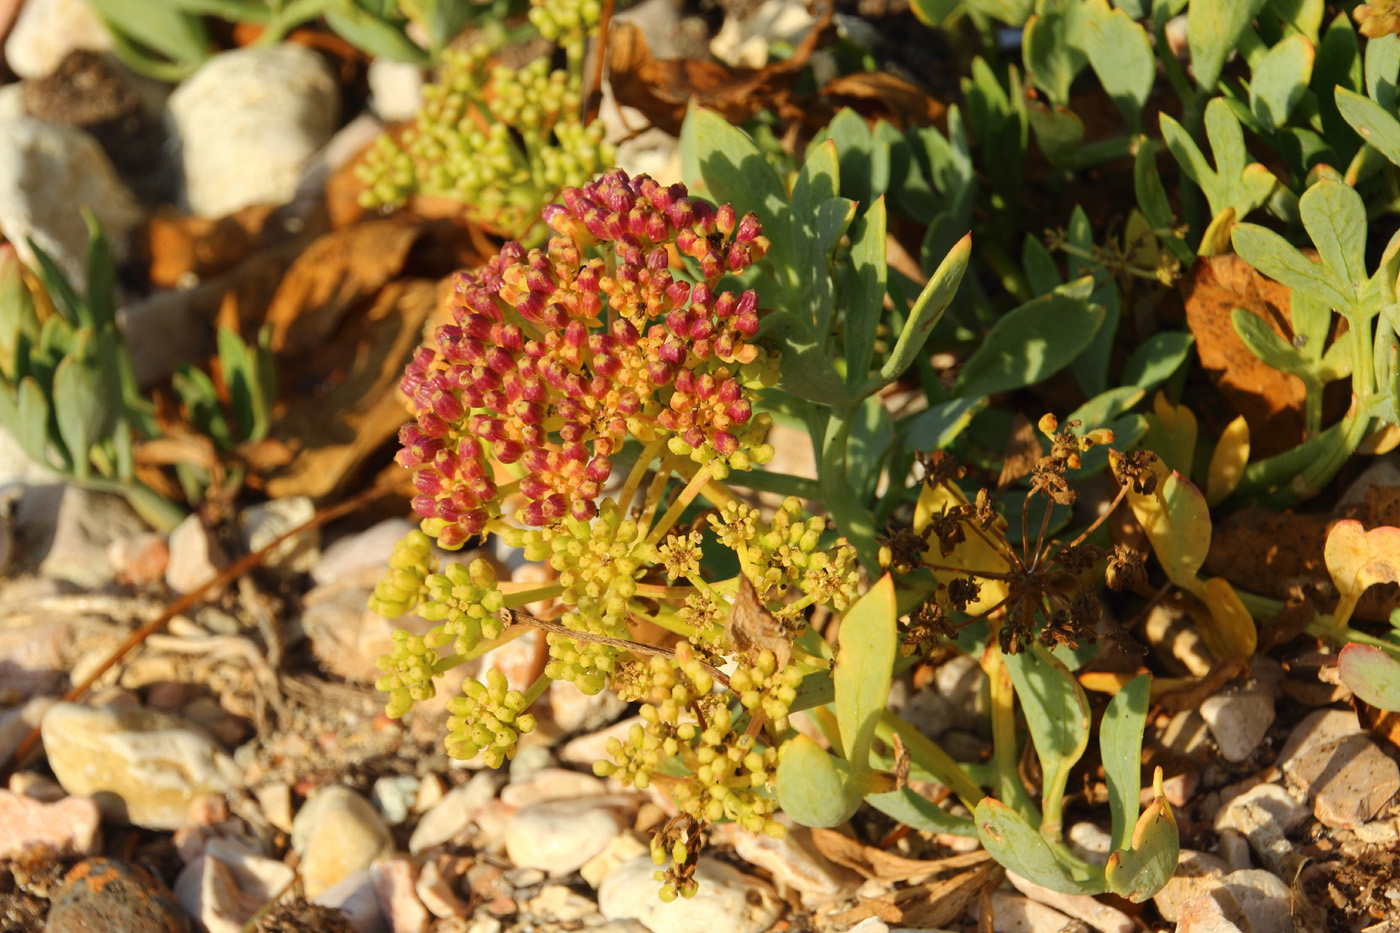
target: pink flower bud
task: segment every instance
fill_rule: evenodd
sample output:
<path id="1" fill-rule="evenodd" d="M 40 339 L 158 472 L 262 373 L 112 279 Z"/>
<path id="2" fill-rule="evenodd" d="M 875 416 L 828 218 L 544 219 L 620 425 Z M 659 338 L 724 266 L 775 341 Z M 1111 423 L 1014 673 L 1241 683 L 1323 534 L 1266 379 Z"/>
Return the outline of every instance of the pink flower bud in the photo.
<path id="1" fill-rule="evenodd" d="M 548 521 L 542 503 L 533 500 L 520 510 L 518 517 L 523 524 L 536 527 L 546 525 Z"/>
<path id="2" fill-rule="evenodd" d="M 549 470 L 549 452 L 539 447 L 535 447 L 527 451 L 521 461 L 523 468 L 533 473 L 542 473 Z"/>
<path id="3" fill-rule="evenodd" d="M 579 521 L 590 521 L 596 514 L 597 510 L 593 502 L 583 499 L 577 499 L 570 505 L 570 513 L 573 518 Z"/>
<path id="4" fill-rule="evenodd" d="M 424 469 L 415 472 L 413 476 L 413 484 L 416 489 L 425 496 L 435 498 L 443 493 L 446 488 L 446 479 L 434 470 Z"/>
<path id="5" fill-rule="evenodd" d="M 557 493 L 542 500 L 540 504 L 542 505 L 544 514 L 548 520 L 553 520 L 563 516 L 568 510 L 568 500 L 562 495 Z"/>
<path id="6" fill-rule="evenodd" d="M 715 211 L 712 205 L 704 201 L 695 201 L 692 206 L 694 219 L 693 223 L 703 237 L 715 231 Z"/>
<path id="7" fill-rule="evenodd" d="M 726 414 L 734 424 L 744 424 L 748 422 L 752 414 L 751 404 L 746 400 L 739 400 L 730 404 L 726 410 Z"/>
<path id="8" fill-rule="evenodd" d="M 726 203 L 718 208 L 715 215 L 715 224 L 719 233 L 726 237 L 733 233 L 738 219 L 737 214 L 732 204 Z"/>
<path id="9" fill-rule="evenodd" d="M 520 480 L 520 492 L 529 498 L 537 500 L 546 497 L 551 491 L 552 487 L 537 475 L 527 475 Z"/>
<path id="10" fill-rule="evenodd" d="M 712 443 L 715 448 L 721 455 L 728 456 L 734 454 L 738 449 L 738 443 L 736 438 L 731 434 L 724 431 L 716 433 L 712 439 Z"/>
<path id="11" fill-rule="evenodd" d="M 495 459 L 504 464 L 512 464 L 521 458 L 525 452 L 525 446 L 518 441 L 506 439 L 494 441 L 492 448 L 492 452 Z"/>
<path id="12" fill-rule="evenodd" d="M 595 457 L 588 465 L 585 475 L 588 479 L 596 483 L 602 483 L 606 481 L 611 474 L 612 466 L 611 460 L 605 457 Z"/>
<path id="13" fill-rule="evenodd" d="M 450 432 L 450 425 L 431 412 L 425 412 L 418 417 L 418 423 L 423 432 L 429 436 L 439 438 L 446 437 Z"/>

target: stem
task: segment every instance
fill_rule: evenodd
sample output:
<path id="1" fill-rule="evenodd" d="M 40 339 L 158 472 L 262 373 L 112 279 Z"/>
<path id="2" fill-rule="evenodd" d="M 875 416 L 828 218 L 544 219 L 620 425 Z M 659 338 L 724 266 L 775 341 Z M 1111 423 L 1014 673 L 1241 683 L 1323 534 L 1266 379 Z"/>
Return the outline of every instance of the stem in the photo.
<path id="1" fill-rule="evenodd" d="M 645 474 L 655 460 L 660 455 L 665 443 L 665 439 L 659 437 L 646 445 L 633 466 L 616 500 L 621 511 L 625 514 L 640 485 Z"/>
<path id="2" fill-rule="evenodd" d="M 543 584 L 523 583 L 516 583 L 509 581 L 504 581 L 498 584 L 498 589 L 505 597 L 505 604 L 512 608 L 522 606 L 532 602 L 557 598 L 564 592 L 564 586 L 556 582 Z"/>
<path id="3" fill-rule="evenodd" d="M 997 641 L 1000 624 L 990 621 L 988 641 L 981 662 L 989 680 L 994 751 L 993 756 L 998 786 L 998 795 L 1001 800 L 1024 814 L 1033 814 L 1035 810 L 1025 789 L 1020 783 L 1015 728 L 1015 690 Z"/>
<path id="4" fill-rule="evenodd" d="M 523 696 L 524 702 L 521 708 L 522 712 L 529 709 L 544 693 L 554 681 L 549 676 L 541 673 L 526 691 Z"/>
<path id="5" fill-rule="evenodd" d="M 646 539 L 645 544 L 656 546 L 671 529 L 684 511 L 711 480 L 710 469 L 707 465 L 698 470 L 683 489 L 675 501 L 661 517 Z"/>
<path id="6" fill-rule="evenodd" d="M 893 712 L 885 710 L 876 728 L 876 737 L 886 744 L 893 745 L 893 736 L 898 735 L 910 755 L 910 759 L 950 789 L 971 811 L 985 796 L 981 789 L 952 757 L 937 744 Z"/>

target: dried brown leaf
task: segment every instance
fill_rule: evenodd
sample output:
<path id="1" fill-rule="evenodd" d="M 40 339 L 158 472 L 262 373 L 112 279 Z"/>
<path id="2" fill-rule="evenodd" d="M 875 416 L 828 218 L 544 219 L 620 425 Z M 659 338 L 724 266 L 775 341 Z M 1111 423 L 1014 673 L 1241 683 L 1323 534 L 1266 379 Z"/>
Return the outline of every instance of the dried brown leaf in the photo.
<path id="1" fill-rule="evenodd" d="M 751 660 L 756 660 L 760 652 L 768 649 L 774 653 L 778 671 L 787 666 L 791 651 L 790 642 L 781 625 L 765 607 L 747 576 L 741 573 L 739 587 L 725 629 L 725 636 L 736 651 L 745 655 Z"/>
<path id="2" fill-rule="evenodd" d="M 983 853 L 974 853 L 983 855 L 986 863 L 975 869 L 948 878 L 895 891 L 885 895 L 864 900 L 859 906 L 832 918 L 838 926 L 851 926 L 868 917 L 875 916 L 890 924 L 919 929 L 942 928 L 956 921 L 976 897 L 1000 878 L 1001 870 Z"/>
<path id="3" fill-rule="evenodd" d="M 998 478 L 996 488 L 999 493 L 1023 477 L 1029 475 L 1042 455 L 1042 450 L 1036 428 L 1023 413 L 1018 412 L 1012 426 L 1001 472 Z"/>
<path id="4" fill-rule="evenodd" d="M 979 865 L 991 858 L 983 850 L 935 860 L 919 860 L 906 858 L 863 843 L 832 829 L 814 828 L 811 837 L 817 849 L 831 861 L 854 870 L 866 878 L 887 882 L 908 881 Z"/>

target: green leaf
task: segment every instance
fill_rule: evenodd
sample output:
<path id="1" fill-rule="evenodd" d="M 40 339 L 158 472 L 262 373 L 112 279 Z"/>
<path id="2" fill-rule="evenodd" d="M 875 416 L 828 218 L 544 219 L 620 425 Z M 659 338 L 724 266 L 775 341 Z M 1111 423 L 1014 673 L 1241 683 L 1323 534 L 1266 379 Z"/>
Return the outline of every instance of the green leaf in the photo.
<path id="1" fill-rule="evenodd" d="M 874 794 L 865 798 L 870 805 L 901 823 L 918 831 L 949 834 L 966 837 L 976 837 L 977 827 L 973 821 L 950 813 L 907 787 L 899 790 L 883 794 Z"/>
<path id="2" fill-rule="evenodd" d="M 1009 312 L 996 322 L 963 367 L 956 386 L 956 393 L 963 396 L 987 396 L 1038 383 L 1068 365 L 1092 340 L 1105 315 L 1104 308 L 1086 301 L 1094 283 L 1087 277 L 1062 287 L 1050 295 L 1034 299 Z"/>
<path id="3" fill-rule="evenodd" d="M 1302 355 L 1289 343 L 1271 329 L 1260 316 L 1251 313 L 1242 308 L 1234 308 L 1231 319 L 1235 330 L 1250 351 L 1264 363 L 1281 372 L 1302 376 L 1313 371 L 1313 363 Z"/>
<path id="4" fill-rule="evenodd" d="M 1124 9 L 1110 10 L 1106 0 L 1091 0 L 1086 3 L 1082 37 L 1089 61 L 1104 88 L 1127 119 L 1130 130 L 1140 130 L 1142 110 L 1156 80 L 1156 62 L 1147 32 Z"/>
<path id="5" fill-rule="evenodd" d="M 1239 223 L 1232 230 L 1231 239 L 1236 252 L 1258 271 L 1292 288 L 1307 292 L 1331 308 L 1350 308 L 1351 299 L 1335 286 L 1323 266 L 1305 257 L 1274 231 L 1250 223 Z"/>
<path id="6" fill-rule="evenodd" d="M 47 398 L 36 380 L 32 378 L 24 378 L 19 384 L 15 404 L 15 420 L 6 425 L 20 445 L 35 463 L 48 467 L 53 467 L 48 455 L 50 410 Z"/>
<path id="7" fill-rule="evenodd" d="M 850 763 L 832 756 L 805 735 L 799 734 L 781 745 L 779 761 L 775 776 L 775 795 L 782 810 L 799 824 L 811 827 L 835 827 L 848 820 L 859 807 L 863 795 L 853 780 Z"/>
<path id="8" fill-rule="evenodd" d="M 95 216 L 85 208 L 82 214 L 88 230 L 88 240 L 86 256 L 86 291 L 87 325 L 99 329 L 109 326 L 115 326 L 116 302 L 115 287 L 115 270 L 111 251 L 107 240 Z"/>
<path id="9" fill-rule="evenodd" d="M 79 481 L 87 480 L 90 470 L 90 448 L 111 432 L 116 413 L 114 397 L 91 350 L 93 336 L 90 331 L 80 331 L 76 351 L 60 363 L 55 371 L 53 387 L 53 403 L 59 434 L 71 457 L 74 471 Z"/>
<path id="10" fill-rule="evenodd" d="M 1363 701 L 1380 709 L 1395 712 L 1400 710 L 1400 663 L 1385 651 L 1375 646 L 1350 643 L 1342 648 L 1338 661 L 1338 672 L 1342 683 Z"/>
<path id="11" fill-rule="evenodd" d="M 357 48 L 374 56 L 424 66 L 431 64 L 428 53 L 411 40 L 401 29 L 369 12 L 352 2 L 338 4 L 333 8 L 326 9 L 323 14 L 327 24 L 339 36 Z"/>
<path id="12" fill-rule="evenodd" d="M 1127 847 L 1139 814 L 1143 739 L 1150 696 L 1151 676 L 1144 673 L 1133 679 L 1114 696 L 1107 707 L 1100 728 L 1100 748 L 1108 788 L 1113 830 L 1113 848 L 1118 849 Z"/>
<path id="13" fill-rule="evenodd" d="M 1023 242 L 1021 264 L 1034 296 L 1046 295 L 1064 282 L 1053 256 L 1041 240 L 1028 232 Z"/>
<path id="14" fill-rule="evenodd" d="M 1191 61 L 1196 80 L 1203 90 L 1210 91 L 1214 89 L 1228 55 L 1240 46 L 1241 40 L 1264 5 L 1265 0 L 1190 0 L 1188 7 L 1187 42 L 1191 55 Z"/>
<path id="15" fill-rule="evenodd" d="M 963 237 L 944 258 L 915 302 L 894 347 L 880 372 L 881 385 L 894 381 L 912 364 L 915 355 L 920 352 L 929 334 L 953 300 L 967 267 L 971 250 L 971 234 Z M 862 394 L 875 391 L 867 387 Z"/>
<path id="16" fill-rule="evenodd" d="M 857 221 L 853 229 L 849 262 L 843 266 L 843 280 L 842 295 L 846 310 L 844 319 L 847 383 L 853 391 L 867 380 L 873 360 L 877 331 L 883 312 L 883 301 L 887 288 L 887 217 L 885 199 L 882 195 Z"/>
<path id="17" fill-rule="evenodd" d="M 1092 894 L 1101 892 L 1105 886 L 1102 879 L 1077 878 L 1064 863 L 1058 860 L 1045 840 L 1019 813 L 994 798 L 984 798 L 976 807 L 974 815 L 979 837 L 984 847 L 996 861 L 1041 886 L 1066 894 Z"/>
<path id="18" fill-rule="evenodd" d="M 1369 280 L 1365 262 L 1365 248 L 1367 229 L 1366 211 L 1361 196 L 1351 187 L 1343 183 L 1324 178 L 1308 189 L 1300 199 L 1300 209 L 1304 226 L 1317 249 L 1333 285 L 1351 300 L 1337 310 L 1345 314 Z"/>
<path id="19" fill-rule="evenodd" d="M 1371 39 L 1367 42 L 1364 55 L 1364 71 L 1367 95 L 1382 107 L 1392 111 L 1396 108 L 1396 81 L 1400 68 L 1400 37 L 1392 32 L 1382 37 Z"/>
<path id="20" fill-rule="evenodd" d="M 845 755 L 857 777 L 869 770 L 869 756 L 876 726 L 887 701 L 897 645 L 897 624 L 898 616 L 893 579 L 887 573 L 847 611 L 841 622 L 838 638 L 839 645 L 833 673 L 836 714 Z"/>
<path id="21" fill-rule="evenodd" d="M 1026 22 L 1022 41 L 1023 59 L 1027 77 L 1046 93 L 1053 105 L 1061 107 L 1068 105 L 1070 85 L 1088 61 L 1081 39 L 1082 27 L 1081 0 L 1038 0 L 1035 14 Z"/>
<path id="22" fill-rule="evenodd" d="M 1272 132 L 1282 126 L 1307 90 L 1315 58 L 1315 48 L 1307 38 L 1297 33 L 1285 38 L 1268 51 L 1253 70 L 1249 87 L 1251 112 L 1267 132 Z"/>
<path id="23" fill-rule="evenodd" d="M 1004 656 L 1004 661 L 1020 700 L 1042 769 L 1042 799 L 1056 798 L 1063 793 L 1070 771 L 1086 750 L 1089 737 L 1090 717 L 1087 699 L 1077 679 L 1056 659 L 1036 642 L 1031 647 L 1017 654 Z"/>
<path id="24" fill-rule="evenodd" d="M 1033 103 L 1027 110 L 1029 122 L 1038 144 L 1048 160 L 1053 164 L 1059 166 L 1068 164 L 1078 152 L 1084 140 L 1085 130 L 1082 120 L 1073 112 L 1064 106 Z"/>
<path id="25" fill-rule="evenodd" d="M 1185 362 L 1194 344 L 1194 336 L 1187 331 L 1163 332 L 1154 335 L 1140 345 L 1132 354 L 1122 374 L 1122 382 L 1146 389 L 1153 388 L 1166 380 Z"/>
<path id="26" fill-rule="evenodd" d="M 957 10 L 960 0 L 912 0 L 910 7 L 915 16 L 926 25 L 932 27 L 938 27 Z"/>
<path id="27" fill-rule="evenodd" d="M 1175 819 L 1168 802 L 1159 795 L 1138 821 L 1133 834 L 1133 847 L 1131 851 L 1118 850 L 1111 854 L 1104 871 L 1108 889 L 1134 903 L 1142 903 L 1160 891 L 1175 873 L 1178 864 L 1179 838 Z"/>
<path id="28" fill-rule="evenodd" d="M 953 398 L 902 420 L 897 423 L 896 433 L 908 450 L 927 452 L 944 449 L 967 427 L 978 410 L 985 406 L 985 397 L 967 398 Z"/>
<path id="29" fill-rule="evenodd" d="M 853 404 L 855 399 L 833 364 L 825 348 L 805 323 L 789 311 L 778 311 L 763 318 L 758 336 L 774 338 L 781 353 L 780 363 L 782 388 L 793 395 L 817 404 L 837 408 L 844 408 Z"/>
<path id="30" fill-rule="evenodd" d="M 160 64 L 161 57 L 187 71 L 207 59 L 210 55 L 208 38 L 201 19 L 181 9 L 180 5 L 163 0 L 89 0 L 94 10 L 104 21 L 117 38 L 126 40 L 117 44 L 117 52 L 125 51 L 153 64 Z"/>
<path id="31" fill-rule="evenodd" d="M 28 243 L 38 266 L 38 276 L 54 307 L 62 318 L 72 327 L 79 327 L 88 322 L 88 311 L 65 274 L 49 254 L 30 239 Z"/>

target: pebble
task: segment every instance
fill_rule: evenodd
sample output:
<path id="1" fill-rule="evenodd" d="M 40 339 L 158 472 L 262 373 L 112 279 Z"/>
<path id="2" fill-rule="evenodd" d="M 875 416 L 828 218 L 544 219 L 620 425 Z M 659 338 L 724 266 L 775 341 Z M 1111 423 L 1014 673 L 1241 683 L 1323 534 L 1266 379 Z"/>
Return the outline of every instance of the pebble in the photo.
<path id="1" fill-rule="evenodd" d="M 98 845 L 101 822 L 100 810 L 96 802 L 88 797 L 70 796 L 51 803 L 7 790 L 0 790 L 0 826 L 5 828 L 0 835 L 0 859 L 18 856 L 28 850 L 46 848 L 85 855 L 93 854 Z"/>
<path id="2" fill-rule="evenodd" d="M 422 90 L 425 83 L 424 71 L 420 66 L 406 62 L 399 62 L 376 56 L 368 68 L 367 78 L 371 99 L 371 107 L 376 116 L 387 122 L 413 119 L 422 104 Z"/>
<path id="3" fill-rule="evenodd" d="M 1294 933 L 1289 886 L 1269 871 L 1255 869 L 1235 872 L 1225 876 L 1222 887 L 1233 897 L 1244 917 L 1248 918 L 1248 923 L 1251 933 Z"/>
<path id="4" fill-rule="evenodd" d="M 114 541 L 148 531 L 146 526 L 122 497 L 67 485 L 26 486 L 19 500 L 13 518 L 13 527 L 22 549 L 19 556 L 20 569 L 34 569 L 48 579 L 65 581 L 87 589 L 100 588 L 113 580 L 115 571 L 107 556 L 107 549 Z"/>
<path id="5" fill-rule="evenodd" d="M 49 764 L 59 782 L 70 794 L 95 797 L 108 818 L 150 829 L 176 829 L 185 823 L 191 804 L 201 797 L 223 795 L 242 786 L 242 773 L 232 759 L 192 722 L 167 714 L 127 707 L 94 708 L 74 703 L 56 703 L 42 716 L 41 733 Z"/>
<path id="6" fill-rule="evenodd" d="M 332 887 L 314 896 L 307 894 L 312 903 L 340 910 L 352 928 L 358 933 L 393 933 L 380 908 L 371 872 L 367 868 L 350 875 Z"/>
<path id="7" fill-rule="evenodd" d="M 190 515 L 171 532 L 169 538 L 170 559 L 165 572 L 166 583 L 173 592 L 181 594 L 191 592 L 216 577 L 227 564 L 227 558 L 221 546 L 214 540 L 199 515 Z"/>
<path id="8" fill-rule="evenodd" d="M 1272 695 L 1259 686 L 1219 693 L 1202 702 L 1200 710 L 1224 758 L 1231 762 L 1243 762 L 1259 745 L 1275 717 L 1275 703 Z"/>
<path id="9" fill-rule="evenodd" d="M 642 856 L 649 857 L 650 847 L 639 832 L 627 831 L 611 839 L 601 852 L 595 855 L 581 866 L 580 874 L 589 885 L 596 890 L 608 875 L 620 865 Z"/>
<path id="10" fill-rule="evenodd" d="M 94 858 L 80 863 L 68 872 L 64 886 L 53 900 L 44 929 L 45 933 L 88 933 L 99 930 L 127 933 L 189 933 L 190 926 L 187 918 L 165 887 L 142 868 L 116 859 Z"/>
<path id="11" fill-rule="evenodd" d="M 607 843 L 630 825 L 628 799 L 613 797 L 584 797 L 575 799 L 550 800 L 521 808 L 511 817 L 506 827 L 504 843 L 507 854 L 516 867 L 536 868 L 557 876 L 572 873 L 606 847 Z"/>
<path id="12" fill-rule="evenodd" d="M 337 125 L 339 85 L 319 54 L 297 44 L 283 44 L 269 47 L 250 47 L 222 53 L 208 60 L 169 97 L 169 112 L 181 143 L 186 201 L 193 214 L 219 218 L 251 204 L 283 204 L 294 198 L 303 165 L 330 139 Z"/>
<path id="13" fill-rule="evenodd" d="M 633 724 L 644 724 L 640 716 L 633 716 L 591 733 L 579 736 L 566 742 L 558 751 L 559 760 L 563 763 L 590 768 L 594 762 L 600 760 L 611 760 L 606 748 L 607 744 L 613 737 L 625 742 Z"/>
<path id="14" fill-rule="evenodd" d="M 1182 848 L 1179 852 L 1176 871 L 1166 884 L 1153 898 L 1153 902 L 1164 919 L 1170 922 L 1176 922 L 1183 904 L 1187 901 L 1221 887 L 1225 876 L 1229 871 L 1229 866 L 1222 860 L 1210 854 Z"/>
<path id="15" fill-rule="evenodd" d="M 1163 731 L 1159 741 L 1162 747 L 1176 757 L 1189 759 L 1203 757 L 1201 753 L 1210 736 L 1210 730 L 1198 709 L 1182 710 L 1172 717 Z"/>
<path id="16" fill-rule="evenodd" d="M 49 254 L 73 283 L 84 283 L 88 230 L 81 211 L 86 207 L 97 217 L 117 259 L 126 258 L 128 237 L 141 219 L 140 207 L 94 138 L 80 129 L 42 122 L 29 117 L 13 117 L 0 121 L 0 229 L 25 263 L 35 263 L 29 240 Z"/>
<path id="17" fill-rule="evenodd" d="M 239 515 L 240 532 L 244 545 L 249 552 L 259 551 L 284 534 L 314 518 L 317 510 L 312 500 L 305 496 L 290 496 L 248 506 Z M 320 561 L 320 528 L 313 528 L 283 543 L 264 557 L 264 567 L 292 574 L 309 573 Z"/>
<path id="18" fill-rule="evenodd" d="M 1317 746 L 1298 760 L 1289 775 L 1290 779 L 1304 786 L 1313 798 L 1314 814 L 1324 825 L 1335 828 L 1355 828 L 1375 817 L 1384 805 L 1400 791 L 1400 767 L 1366 735 L 1352 735 Z"/>
<path id="19" fill-rule="evenodd" d="M 1072 824 L 1067 834 L 1067 841 L 1072 851 L 1080 858 L 1092 864 L 1102 867 L 1106 864 L 1113 850 L 1112 837 L 1095 823 L 1081 822 Z"/>
<path id="20" fill-rule="evenodd" d="M 525 902 L 525 912 L 535 920 L 549 923 L 574 924 L 598 917 L 598 906 L 593 900 L 582 896 L 566 886 L 557 884 L 543 886 L 538 895 Z"/>
<path id="21" fill-rule="evenodd" d="M 470 780 L 448 792 L 421 818 L 409 840 L 409 853 L 420 855 L 430 849 L 447 843 L 471 830 L 480 811 L 493 801 L 504 780 L 497 771 L 483 771 L 474 775 Z"/>
<path id="22" fill-rule="evenodd" d="M 291 792 L 291 786 L 284 782 L 271 782 L 258 787 L 254 793 L 263 815 L 272 826 L 284 832 L 292 832 L 293 816 Z"/>
<path id="23" fill-rule="evenodd" d="M 18 701 L 57 691 L 58 683 L 69 666 L 67 661 L 74 637 L 74 627 L 64 621 L 45 617 L 41 613 L 37 619 L 15 627 L 0 628 L 0 681 L 6 689 L 13 691 L 12 698 Z"/>
<path id="24" fill-rule="evenodd" d="M 996 890 L 989 896 L 993 915 L 992 929 L 997 933 L 1057 933 L 1072 922 L 1070 917 L 1056 909 L 1028 898 Z"/>
<path id="25" fill-rule="evenodd" d="M 87 0 L 28 0 L 20 5 L 20 12 L 4 44 L 5 61 L 16 76 L 26 79 L 42 78 L 50 75 L 70 52 L 79 49 L 106 51 L 112 47 L 112 38 L 108 30 Z"/>
<path id="26" fill-rule="evenodd" d="M 1242 933 L 1230 916 L 1239 917 L 1238 908 L 1230 895 L 1216 892 L 1212 894 L 1203 894 L 1186 901 L 1180 908 L 1176 933 Z M 1227 915 L 1226 907 L 1222 906 L 1221 899 L 1227 899 L 1233 914 Z"/>
<path id="27" fill-rule="evenodd" d="M 1041 886 L 1011 871 L 1007 871 L 1007 880 L 1030 899 L 1060 911 L 1068 916 L 1082 921 L 1103 933 L 1131 933 L 1134 927 L 1131 917 L 1121 911 L 1090 896 L 1061 893 Z"/>
<path id="28" fill-rule="evenodd" d="M 726 17 L 719 32 L 710 43 L 710 51 L 715 57 L 732 66 L 758 68 L 767 64 L 771 46 L 775 43 L 784 42 L 795 46 L 811 28 L 814 16 L 800 0 L 767 0 L 741 19 L 733 16 Z"/>
<path id="29" fill-rule="evenodd" d="M 175 882 L 174 892 L 182 907 L 191 915 L 197 917 L 208 933 L 239 933 L 258 910 L 287 887 L 295 877 L 294 871 L 282 862 L 266 857 L 231 839 L 213 837 L 206 841 L 202 853 L 189 862 Z"/>
<path id="30" fill-rule="evenodd" d="M 1262 827 L 1267 826 L 1286 834 L 1299 826 L 1306 820 L 1308 813 L 1307 808 L 1298 802 L 1279 784 L 1262 783 L 1248 789 L 1226 802 L 1217 814 L 1214 823 L 1217 832 L 1228 829 L 1234 830 L 1248 837 Z"/>
<path id="31" fill-rule="evenodd" d="M 926 735 L 936 739 L 951 728 L 975 732 L 985 719 L 987 679 L 979 663 L 969 655 L 956 655 L 939 666 L 934 672 L 933 681 L 911 695 L 903 704 L 899 714 Z"/>
<path id="32" fill-rule="evenodd" d="M 407 859 L 397 858 L 376 862 L 370 869 L 380 910 L 394 933 L 424 933 L 433 918 L 416 893 L 417 867 Z"/>
<path id="33" fill-rule="evenodd" d="M 805 906 L 812 907 L 848 896 L 860 887 L 861 879 L 856 872 L 832 862 L 815 847 L 810 829 L 793 825 L 789 819 L 780 816 L 780 821 L 788 824 L 788 833 L 780 840 L 767 835 L 745 832 L 733 824 L 725 824 L 723 836 L 732 843 L 736 855 L 753 865 L 771 872 L 774 881 L 800 892 Z"/>
<path id="34" fill-rule="evenodd" d="M 514 780 L 501 791 L 500 800 L 509 807 L 521 808 L 545 801 L 604 795 L 608 790 L 606 783 L 596 776 L 561 768 L 548 767 L 535 770 L 522 780 Z M 517 774 L 514 763 L 511 770 L 513 775 Z"/>
<path id="35" fill-rule="evenodd" d="M 418 897 L 431 914 L 440 919 L 467 916 L 468 906 L 460 897 L 449 880 L 443 876 L 436 860 L 430 860 L 424 863 L 415 883 L 415 891 Z"/>
<path id="36" fill-rule="evenodd" d="M 0 714 L 0 765 L 7 764 L 22 741 L 41 723 L 43 715 L 56 701 L 51 697 L 38 696 L 27 701 L 23 705 Z M 42 748 L 36 747 L 28 758 L 42 752 Z M 26 762 L 17 762 L 22 767 Z"/>
<path id="37" fill-rule="evenodd" d="M 351 789 L 341 786 L 329 786 L 316 793 L 301 809 L 293 822 L 291 845 L 301 860 L 299 869 L 308 898 L 314 897 L 354 874 L 368 868 L 375 860 L 392 852 L 393 840 L 388 827 L 369 801 Z"/>
<path id="38" fill-rule="evenodd" d="M 18 771 L 11 774 L 7 789 L 12 793 L 46 803 L 56 803 L 69 797 L 57 782 L 34 771 Z"/>
<path id="39" fill-rule="evenodd" d="M 371 789 L 371 800 L 390 826 L 397 826 L 406 821 L 419 789 L 420 780 L 415 775 L 403 775 L 389 776 L 385 775 L 377 779 Z"/>
<path id="40" fill-rule="evenodd" d="M 700 887 L 694 897 L 678 899 L 666 905 L 657 896 L 658 885 L 653 877 L 656 867 L 647 855 L 621 865 L 605 879 L 598 891 L 599 909 L 608 920 L 637 919 L 652 933 L 694 933 L 699 930 L 722 930 L 726 933 L 762 933 L 776 921 L 784 906 L 771 886 L 724 863 L 702 856 L 698 861 L 694 877 Z"/>
<path id="41" fill-rule="evenodd" d="M 144 532 L 113 541 L 106 549 L 106 556 L 117 582 L 135 586 L 148 586 L 163 579 L 170 557 L 169 547 L 164 536 L 153 532 Z"/>
<path id="42" fill-rule="evenodd" d="M 371 570 L 380 575 L 387 567 L 387 562 L 396 543 L 416 527 L 404 519 L 394 518 L 382 521 L 361 532 L 341 538 L 325 549 L 320 560 L 311 572 L 313 581 L 318 585 L 327 585 L 358 577 L 364 571 Z"/>
<path id="43" fill-rule="evenodd" d="M 606 726 L 614 721 L 627 710 L 628 704 L 611 691 L 606 690 L 591 696 L 583 693 L 572 684 L 564 681 L 554 681 L 546 692 L 544 698 L 549 710 L 550 732 L 559 736 L 593 732 Z"/>
<path id="44" fill-rule="evenodd" d="M 1316 748 L 1362 732 L 1355 710 L 1322 709 L 1310 713 L 1299 722 L 1283 745 L 1275 765 L 1289 777 L 1300 762 Z M 1296 782 L 1305 787 L 1306 781 Z"/>

